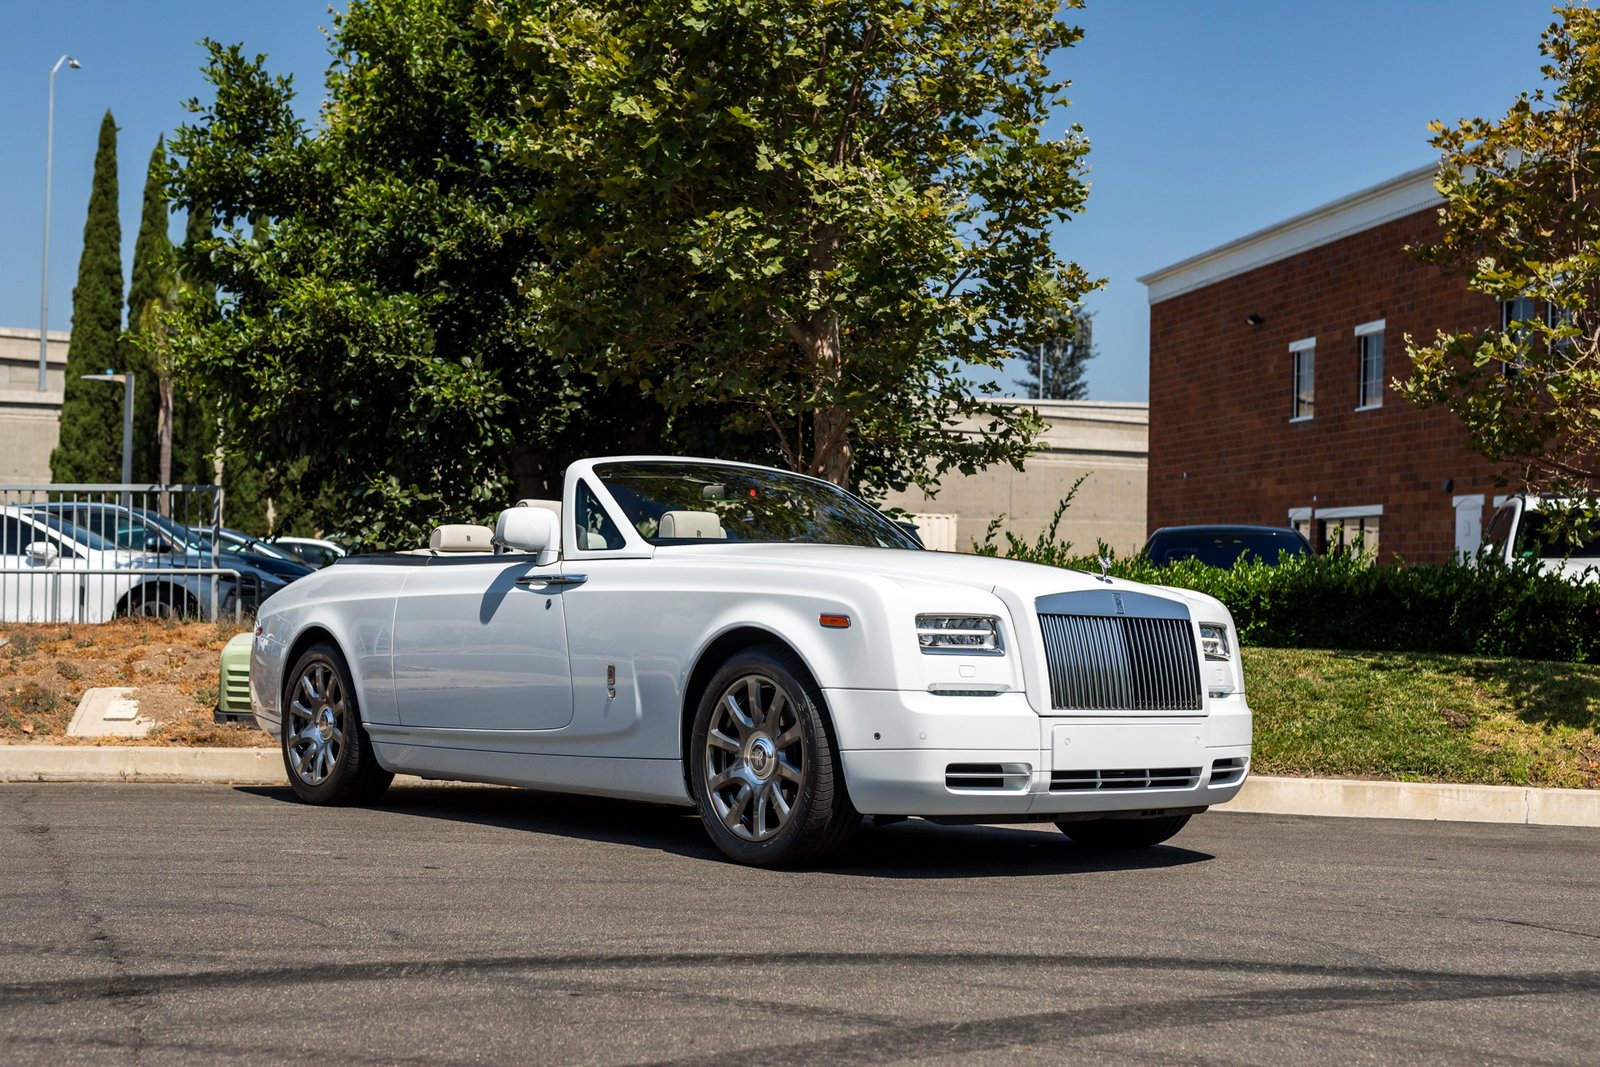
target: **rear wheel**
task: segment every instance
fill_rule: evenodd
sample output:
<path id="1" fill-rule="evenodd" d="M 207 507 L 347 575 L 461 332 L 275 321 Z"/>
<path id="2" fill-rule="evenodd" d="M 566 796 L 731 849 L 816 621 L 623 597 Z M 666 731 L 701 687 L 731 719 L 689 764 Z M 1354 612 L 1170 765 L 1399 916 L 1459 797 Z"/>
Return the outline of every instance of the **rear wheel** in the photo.
<path id="1" fill-rule="evenodd" d="M 690 740 L 690 775 L 695 799 L 709 835 L 720 850 L 735 861 L 755 865 L 790 865 L 820 861 L 844 844 L 861 822 L 849 800 L 833 739 L 821 708 L 821 697 L 796 657 L 781 647 L 759 647 L 736 654 L 715 675 L 703 693 Z"/>
<path id="2" fill-rule="evenodd" d="M 1189 820 L 1190 814 L 1153 818 L 1119 819 L 1102 819 L 1082 821 L 1061 821 L 1056 824 L 1060 830 L 1075 842 L 1086 847 L 1101 850 L 1126 850 L 1149 847 L 1165 842 L 1182 830 Z"/>
<path id="3" fill-rule="evenodd" d="M 394 777 L 377 763 L 369 737 L 361 723 L 354 691 L 342 654 L 331 644 L 319 643 L 306 650 L 295 663 L 284 694 L 281 748 L 290 785 L 300 799 L 309 803 L 330 805 L 359 803 L 375 799 L 385 791 Z"/>
<path id="4" fill-rule="evenodd" d="M 173 619 L 198 616 L 193 600 L 186 593 L 166 584 L 141 585 L 129 592 L 124 600 L 118 613 L 123 616 L 151 618 Z"/>

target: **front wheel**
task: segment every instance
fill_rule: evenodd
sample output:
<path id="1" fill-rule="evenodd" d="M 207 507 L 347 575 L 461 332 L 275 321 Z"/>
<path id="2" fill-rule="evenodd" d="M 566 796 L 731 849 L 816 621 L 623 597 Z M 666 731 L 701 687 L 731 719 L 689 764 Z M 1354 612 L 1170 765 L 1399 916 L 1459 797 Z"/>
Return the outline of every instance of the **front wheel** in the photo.
<path id="1" fill-rule="evenodd" d="M 1153 818 L 1119 819 L 1101 819 L 1082 821 L 1061 821 L 1056 824 L 1061 831 L 1079 845 L 1100 850 L 1126 850 L 1149 847 L 1165 842 L 1182 830 L 1189 820 L 1190 814 Z"/>
<path id="2" fill-rule="evenodd" d="M 822 710 L 821 696 L 795 655 L 780 647 L 761 647 L 738 653 L 717 672 L 702 695 L 690 739 L 690 777 L 696 802 L 711 840 L 731 859 L 751 865 L 791 865 L 820 861 L 843 845 L 861 822 L 849 800 L 837 752 Z"/>
<path id="3" fill-rule="evenodd" d="M 342 654 L 331 644 L 319 643 L 306 650 L 294 665 L 284 694 L 281 748 L 290 785 L 301 800 L 322 805 L 352 804 L 373 800 L 384 792 L 394 777 L 377 763 L 369 737 L 361 723 L 354 691 Z"/>

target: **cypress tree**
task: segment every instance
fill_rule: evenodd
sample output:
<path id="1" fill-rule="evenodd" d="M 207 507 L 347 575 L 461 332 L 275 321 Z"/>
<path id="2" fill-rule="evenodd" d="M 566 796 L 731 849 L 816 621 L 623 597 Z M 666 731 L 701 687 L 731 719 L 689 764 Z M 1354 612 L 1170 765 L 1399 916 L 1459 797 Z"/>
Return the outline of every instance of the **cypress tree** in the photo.
<path id="1" fill-rule="evenodd" d="M 59 442 L 51 457 L 52 479 L 57 482 L 109 482 L 121 479 L 122 390 L 112 383 L 82 380 L 81 376 L 119 368 L 123 285 L 117 205 L 116 125 L 109 109 L 101 124 L 77 280 L 72 297 L 71 338 L 66 369 Z"/>
<path id="2" fill-rule="evenodd" d="M 168 203 L 165 188 L 166 158 L 163 139 L 159 137 L 150 157 L 144 191 L 140 226 L 135 246 L 128 298 L 127 324 L 130 332 L 138 335 L 155 326 L 152 319 L 171 307 L 176 299 L 177 280 L 172 245 L 167 231 Z M 158 419 L 162 381 L 168 374 L 153 346 L 124 343 L 122 365 L 138 373 L 135 409 L 133 478 L 137 481 L 153 482 L 160 479 Z"/>

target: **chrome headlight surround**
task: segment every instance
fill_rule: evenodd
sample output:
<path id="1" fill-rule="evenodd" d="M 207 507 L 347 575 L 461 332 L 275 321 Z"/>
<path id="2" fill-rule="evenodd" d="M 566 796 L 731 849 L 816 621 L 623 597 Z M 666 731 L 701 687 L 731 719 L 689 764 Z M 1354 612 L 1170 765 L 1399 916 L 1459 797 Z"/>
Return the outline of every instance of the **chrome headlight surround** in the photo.
<path id="1" fill-rule="evenodd" d="M 1005 650 L 998 617 L 992 615 L 930 614 L 916 615 L 916 629 L 920 650 L 924 654 L 1005 655 Z"/>

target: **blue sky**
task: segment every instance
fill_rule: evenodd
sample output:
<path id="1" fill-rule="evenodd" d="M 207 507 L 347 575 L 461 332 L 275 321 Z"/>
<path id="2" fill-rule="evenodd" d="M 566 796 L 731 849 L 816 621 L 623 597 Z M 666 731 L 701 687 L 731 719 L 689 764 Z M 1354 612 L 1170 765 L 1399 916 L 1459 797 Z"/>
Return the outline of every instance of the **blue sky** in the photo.
<path id="1" fill-rule="evenodd" d="M 1090 0 L 1089 9 L 1071 14 L 1087 36 L 1059 62 L 1074 84 L 1064 120 L 1080 123 L 1094 146 L 1089 158 L 1093 189 L 1085 213 L 1059 229 L 1057 248 L 1109 283 L 1089 299 L 1100 356 L 1089 366 L 1090 397 L 1105 400 L 1147 399 L 1148 305 L 1136 277 L 1431 161 L 1427 121 L 1502 113 L 1519 91 L 1539 85 L 1538 33 L 1552 20 L 1549 0 L 1346 0 L 1334 4 L 1291 0 Z M 331 24 L 327 0 L 57 0 L 49 5 L 7 0 L 0 7 L 0 146 L 0 326 L 36 328 L 39 318 L 48 72 L 59 55 L 70 52 L 83 66 L 57 75 L 51 252 L 50 327 L 67 330 L 99 120 L 109 107 L 120 125 L 119 158 L 125 260 L 131 260 L 146 163 L 157 138 L 186 119 L 180 102 L 205 92 L 198 71 L 203 36 L 266 53 L 274 70 L 295 75 L 305 115 L 314 116 L 328 59 L 321 28 Z"/>

